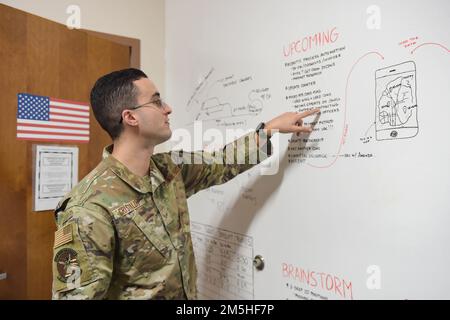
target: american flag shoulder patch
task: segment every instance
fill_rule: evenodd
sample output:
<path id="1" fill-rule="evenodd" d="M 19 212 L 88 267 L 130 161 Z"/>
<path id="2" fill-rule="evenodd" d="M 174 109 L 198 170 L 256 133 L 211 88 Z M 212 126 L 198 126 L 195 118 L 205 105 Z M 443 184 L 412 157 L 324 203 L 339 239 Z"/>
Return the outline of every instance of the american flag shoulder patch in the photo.
<path id="1" fill-rule="evenodd" d="M 55 232 L 55 235 L 54 248 L 57 248 L 65 244 L 70 243 L 73 239 L 73 223 L 71 223 L 59 229 Z"/>

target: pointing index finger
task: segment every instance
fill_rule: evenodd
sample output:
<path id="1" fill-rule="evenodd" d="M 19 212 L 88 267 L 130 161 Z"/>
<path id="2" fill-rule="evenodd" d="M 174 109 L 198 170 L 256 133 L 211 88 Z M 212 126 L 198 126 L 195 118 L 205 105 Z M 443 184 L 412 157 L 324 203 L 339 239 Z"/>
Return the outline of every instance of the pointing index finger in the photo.
<path id="1" fill-rule="evenodd" d="M 300 113 L 298 115 L 298 119 L 301 119 L 306 117 L 317 113 L 321 111 L 320 110 L 319 108 L 315 108 L 315 109 L 308 110 Z"/>

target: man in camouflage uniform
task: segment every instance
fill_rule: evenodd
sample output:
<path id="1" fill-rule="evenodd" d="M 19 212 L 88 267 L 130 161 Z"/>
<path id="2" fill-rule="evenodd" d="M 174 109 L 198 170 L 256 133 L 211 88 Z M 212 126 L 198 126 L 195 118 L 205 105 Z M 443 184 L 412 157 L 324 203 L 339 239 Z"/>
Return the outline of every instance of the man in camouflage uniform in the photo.
<path id="1" fill-rule="evenodd" d="M 103 161 L 80 182 L 59 204 L 55 212 L 58 229 L 55 234 L 53 265 L 53 299 L 195 299 L 197 295 L 196 286 L 196 268 L 191 237 L 187 198 L 205 188 L 224 183 L 266 158 L 272 151 L 261 152 L 263 143 L 274 129 L 282 133 L 299 132 L 310 132 L 311 128 L 302 125 L 302 118 L 319 111 L 313 110 L 302 113 L 287 112 L 266 123 L 264 130 L 247 134 L 227 146 L 219 153 L 194 152 L 152 154 L 154 147 L 170 138 L 171 134 L 168 117 L 172 110 L 169 105 L 163 102 L 154 84 L 142 71 L 135 69 L 126 69 L 103 76 L 96 83 L 91 93 L 91 103 L 96 119 L 112 138 L 113 144 L 103 150 Z M 245 163 L 236 161 L 242 155 Z M 253 164 L 249 159 L 256 155 L 255 160 Z"/>

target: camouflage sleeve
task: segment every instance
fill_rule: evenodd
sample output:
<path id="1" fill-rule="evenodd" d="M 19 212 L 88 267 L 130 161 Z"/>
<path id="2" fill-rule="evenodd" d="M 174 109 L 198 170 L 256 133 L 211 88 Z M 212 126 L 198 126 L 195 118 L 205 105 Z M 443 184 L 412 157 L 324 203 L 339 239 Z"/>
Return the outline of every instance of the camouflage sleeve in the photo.
<path id="1" fill-rule="evenodd" d="M 228 144 L 221 150 L 210 153 L 204 151 L 194 152 L 184 152 L 181 166 L 181 170 L 186 190 L 187 197 L 191 196 L 199 191 L 212 186 L 222 184 L 228 181 L 269 157 L 272 153 L 272 148 L 269 140 L 264 136 L 260 136 L 260 147 L 258 147 L 255 136 L 255 132 L 253 131 Z"/>
<path id="2" fill-rule="evenodd" d="M 113 258 L 115 243 L 114 228 L 108 214 L 102 208 L 90 208 L 74 206 L 59 214 L 63 219 L 58 218 L 58 229 L 55 234 L 53 262 L 53 299 L 104 299 L 108 290 L 113 269 Z"/>

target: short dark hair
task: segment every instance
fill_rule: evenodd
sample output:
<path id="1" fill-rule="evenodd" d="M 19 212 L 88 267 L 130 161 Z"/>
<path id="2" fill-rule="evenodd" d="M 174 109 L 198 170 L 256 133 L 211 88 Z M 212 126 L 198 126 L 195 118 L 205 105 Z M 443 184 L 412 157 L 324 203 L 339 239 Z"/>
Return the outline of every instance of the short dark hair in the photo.
<path id="1" fill-rule="evenodd" d="M 123 125 L 120 121 L 122 112 L 125 108 L 135 106 L 137 99 L 138 89 L 132 82 L 143 78 L 147 78 L 147 75 L 139 69 L 131 68 L 112 72 L 103 76 L 97 80 L 91 91 L 90 97 L 90 101 L 95 117 L 101 126 L 110 136 L 113 140 L 119 137 L 123 129 Z"/>

